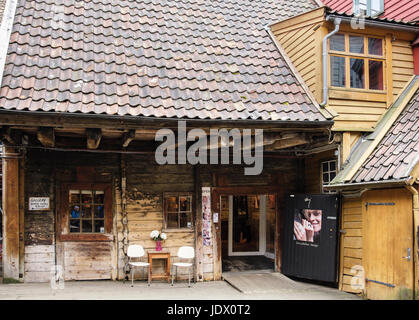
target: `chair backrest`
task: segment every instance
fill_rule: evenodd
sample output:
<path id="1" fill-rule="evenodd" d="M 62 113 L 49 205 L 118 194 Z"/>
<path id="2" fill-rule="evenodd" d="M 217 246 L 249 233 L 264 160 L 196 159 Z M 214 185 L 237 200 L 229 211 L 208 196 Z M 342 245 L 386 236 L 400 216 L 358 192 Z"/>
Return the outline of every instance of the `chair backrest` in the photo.
<path id="1" fill-rule="evenodd" d="M 178 249 L 178 257 L 186 259 L 189 259 L 194 258 L 194 248 L 189 246 L 183 246 Z"/>
<path id="2" fill-rule="evenodd" d="M 145 254 L 143 247 L 140 245 L 129 245 L 127 253 L 128 257 L 137 258 L 144 256 Z"/>

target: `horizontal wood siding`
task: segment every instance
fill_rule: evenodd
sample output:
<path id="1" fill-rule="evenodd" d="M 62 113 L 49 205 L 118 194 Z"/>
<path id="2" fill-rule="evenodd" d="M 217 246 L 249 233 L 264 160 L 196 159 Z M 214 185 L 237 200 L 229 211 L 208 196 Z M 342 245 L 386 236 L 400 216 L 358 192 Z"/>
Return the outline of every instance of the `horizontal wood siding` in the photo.
<path id="1" fill-rule="evenodd" d="M 353 285 L 352 281 L 354 276 L 360 276 L 356 272 L 354 266 L 362 266 L 363 261 L 362 242 L 362 202 L 361 198 L 349 198 L 343 197 L 341 227 L 344 231 L 341 237 L 341 244 L 340 259 L 341 263 L 340 268 L 340 289 L 344 291 L 355 293 L 360 293 L 361 291 L 360 287 Z"/>
<path id="2" fill-rule="evenodd" d="M 127 198 L 128 238 L 129 244 L 139 244 L 143 246 L 146 251 L 155 249 L 156 243 L 150 237 L 151 230 L 157 230 L 161 231 L 163 227 L 163 196 L 164 192 L 194 192 L 194 179 L 193 166 L 189 165 L 165 165 L 161 166 L 156 163 L 153 156 L 126 156 Z M 177 252 L 180 246 L 195 246 L 194 230 L 174 230 L 168 229 L 163 231 L 167 234 L 167 240 L 162 243 L 163 249 L 170 252 L 172 263 L 178 261 Z M 123 239 L 123 233 L 122 216 L 120 210 L 118 210 L 117 223 L 118 239 Z M 153 273 L 163 273 L 164 262 L 157 260 L 153 262 Z M 119 249 L 119 278 L 123 278 L 124 256 L 123 251 Z M 180 268 L 178 274 L 182 278 L 187 276 L 187 270 Z M 138 269 L 135 274 L 136 279 L 141 278 L 142 274 L 142 270 Z M 212 274 L 212 269 L 207 266 L 207 270 Z M 142 261 L 146 261 L 148 257 L 144 257 Z M 122 248 L 121 242 L 118 247 Z"/>
<path id="3" fill-rule="evenodd" d="M 402 40 L 395 40 L 392 44 L 392 49 L 393 67 L 392 71 L 393 83 L 393 93 L 394 101 L 401 92 L 404 87 L 414 74 L 413 53 L 410 41 Z"/>
<path id="4" fill-rule="evenodd" d="M 84 280 L 107 279 L 112 279 L 112 274 L 111 254 L 112 247 L 111 243 L 107 242 L 64 242 L 64 280 Z"/>
<path id="5" fill-rule="evenodd" d="M 300 16 L 278 24 L 272 27 L 273 33 L 287 54 L 313 94 L 317 96 L 319 78 L 318 69 L 319 71 L 321 62 L 319 59 L 321 55 L 321 44 L 319 44 L 316 38 L 316 33 L 315 26 L 322 22 L 324 18 L 323 14 L 323 10 L 318 10 L 306 15 Z"/>
<path id="6" fill-rule="evenodd" d="M 55 250 L 54 245 L 25 245 L 24 264 L 25 273 L 24 276 L 24 282 L 49 282 L 51 278 L 51 270 L 55 264 Z"/>

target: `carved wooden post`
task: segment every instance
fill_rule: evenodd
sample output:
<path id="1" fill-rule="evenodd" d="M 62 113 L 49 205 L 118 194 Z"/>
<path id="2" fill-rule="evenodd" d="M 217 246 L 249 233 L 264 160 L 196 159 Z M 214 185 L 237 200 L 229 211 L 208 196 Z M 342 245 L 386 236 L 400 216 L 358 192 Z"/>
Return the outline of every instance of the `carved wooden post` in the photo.
<path id="1" fill-rule="evenodd" d="M 19 280 L 19 159 L 18 159 L 14 148 L 6 147 L 5 145 L 3 156 L 4 156 L 2 164 L 3 164 L 3 278 Z"/>

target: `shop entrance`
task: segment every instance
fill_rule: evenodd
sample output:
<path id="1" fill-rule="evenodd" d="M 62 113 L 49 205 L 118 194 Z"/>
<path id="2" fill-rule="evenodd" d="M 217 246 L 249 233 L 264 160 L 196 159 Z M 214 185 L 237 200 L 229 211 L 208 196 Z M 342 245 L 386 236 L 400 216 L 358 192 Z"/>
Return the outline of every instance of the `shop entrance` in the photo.
<path id="1" fill-rule="evenodd" d="M 220 198 L 221 217 L 222 259 L 222 266 L 223 272 L 231 271 L 270 270 L 274 270 L 275 246 L 275 237 L 276 203 L 275 194 L 249 194 L 245 195 L 222 195 Z"/>

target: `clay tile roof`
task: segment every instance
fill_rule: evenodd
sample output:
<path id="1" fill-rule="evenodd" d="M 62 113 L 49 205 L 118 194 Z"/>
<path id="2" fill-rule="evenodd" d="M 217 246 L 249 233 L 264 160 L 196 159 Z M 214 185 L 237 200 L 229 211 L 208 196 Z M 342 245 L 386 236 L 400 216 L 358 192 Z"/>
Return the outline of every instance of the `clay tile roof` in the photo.
<path id="1" fill-rule="evenodd" d="M 276 0 L 111 0 L 18 0 L 2 82 L 0 108 L 19 110 L 93 113 L 98 114 L 211 119 L 253 119 L 307 121 L 322 121 L 326 120 L 308 96 L 270 38 L 264 26 L 273 22 L 311 10 L 317 7 L 313 0 L 280 1 Z"/>
<path id="2" fill-rule="evenodd" d="M 352 179 L 351 183 L 371 182 L 398 179 L 407 179 L 410 171 L 419 160 L 419 91 L 418 89 L 402 112 L 378 145 L 358 170 Z"/>

